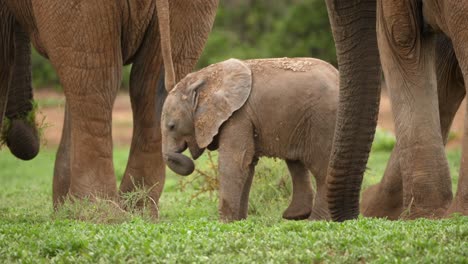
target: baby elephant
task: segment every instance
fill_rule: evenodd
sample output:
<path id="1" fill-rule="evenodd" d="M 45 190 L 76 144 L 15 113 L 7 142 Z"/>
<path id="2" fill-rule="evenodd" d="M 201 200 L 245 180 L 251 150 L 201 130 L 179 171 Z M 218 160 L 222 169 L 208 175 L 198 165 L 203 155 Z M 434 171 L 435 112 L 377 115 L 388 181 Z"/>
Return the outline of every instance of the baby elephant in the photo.
<path id="1" fill-rule="evenodd" d="M 283 217 L 289 219 L 329 219 L 328 207 L 326 201 L 326 173 L 333 137 L 338 96 L 338 72 L 333 66 L 321 60 L 309 58 L 278 58 L 241 61 L 233 58 L 210 66 L 183 78 L 169 94 L 163 107 L 162 116 L 163 153 L 167 164 L 175 173 L 189 175 L 194 169 L 193 161 L 180 153 L 188 147 L 193 159 L 197 159 L 206 147 L 211 150 L 219 149 L 220 200 L 219 209 L 221 220 L 230 221 L 247 218 L 248 199 L 255 166 L 259 157 L 265 156 L 285 159 L 292 178 L 293 186 L 293 198 Z M 316 193 L 314 197 L 309 171 L 316 177 Z"/>

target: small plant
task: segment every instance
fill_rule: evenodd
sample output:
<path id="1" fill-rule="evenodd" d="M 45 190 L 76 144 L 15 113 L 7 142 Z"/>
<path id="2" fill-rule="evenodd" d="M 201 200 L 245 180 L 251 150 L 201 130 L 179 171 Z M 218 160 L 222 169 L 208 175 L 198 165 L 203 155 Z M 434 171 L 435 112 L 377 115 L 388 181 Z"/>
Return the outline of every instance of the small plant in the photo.
<path id="1" fill-rule="evenodd" d="M 395 136 L 391 133 L 387 131 L 385 131 L 379 128 L 377 128 L 372 146 L 372 151 L 386 151 L 391 152 L 394 147 L 396 143 L 396 141 Z"/>
<path id="2" fill-rule="evenodd" d="M 130 192 L 121 193 L 121 205 L 127 212 L 131 214 L 140 216 L 148 220 L 152 219 L 152 216 L 159 216 L 159 208 L 157 202 L 151 198 L 150 193 L 153 188 L 158 185 L 154 185 L 148 188 L 148 187 L 141 186 L 136 184 L 133 177 L 131 175 L 131 179 L 134 189 Z"/>
<path id="3" fill-rule="evenodd" d="M 250 193 L 249 206 L 249 215 L 279 215 L 278 213 L 285 209 L 292 194 L 292 187 L 289 173 L 285 165 L 284 161 L 270 158 L 262 158 L 257 165 L 252 185 L 252 189 Z"/>
<path id="4" fill-rule="evenodd" d="M 207 160 L 205 168 L 196 168 L 193 177 L 189 180 L 180 180 L 180 190 L 185 191 L 188 185 L 197 191 L 191 196 L 190 202 L 191 201 L 196 198 L 205 193 L 209 193 L 210 198 L 212 198 L 214 192 L 218 190 L 219 186 L 219 182 L 218 165 L 212 152 L 207 151 Z"/>
<path id="5" fill-rule="evenodd" d="M 110 224 L 121 223 L 131 219 L 131 214 L 122 209 L 119 204 L 109 199 L 101 199 L 97 197 L 82 199 L 76 199 L 69 197 L 64 202 L 54 216 L 55 219 L 70 219 L 101 224 Z"/>
<path id="6" fill-rule="evenodd" d="M 28 112 L 23 116 L 18 118 L 24 120 L 32 127 L 36 127 L 39 139 L 42 145 L 46 145 L 47 143 L 43 137 L 45 129 L 50 125 L 45 122 L 46 116 L 42 114 L 42 113 L 39 109 L 38 103 L 36 101 L 32 101 L 32 110 Z M 7 138 L 8 133 L 11 128 L 11 119 L 5 116 L 3 124 L 0 130 L 0 149 L 6 144 Z M 42 116 L 41 120 L 37 120 L 37 115 L 39 112 Z"/>
<path id="7" fill-rule="evenodd" d="M 150 197 L 150 192 L 156 185 L 146 188 L 136 185 L 132 176 L 132 181 L 134 185 L 134 190 L 130 192 L 121 193 L 119 202 L 109 199 L 103 199 L 98 197 L 94 197 L 83 199 L 77 199 L 70 197 L 67 198 L 63 204 L 55 214 L 55 218 L 60 219 L 70 219 L 101 224 L 113 224 L 125 222 L 130 220 L 136 216 L 140 217 L 145 220 L 150 221 L 156 218 L 159 212 L 158 206 L 156 201 Z"/>
<path id="8" fill-rule="evenodd" d="M 448 139 L 447 141 L 449 142 L 453 140 L 458 139 L 459 137 L 458 133 L 454 131 L 450 131 L 448 135 Z"/>

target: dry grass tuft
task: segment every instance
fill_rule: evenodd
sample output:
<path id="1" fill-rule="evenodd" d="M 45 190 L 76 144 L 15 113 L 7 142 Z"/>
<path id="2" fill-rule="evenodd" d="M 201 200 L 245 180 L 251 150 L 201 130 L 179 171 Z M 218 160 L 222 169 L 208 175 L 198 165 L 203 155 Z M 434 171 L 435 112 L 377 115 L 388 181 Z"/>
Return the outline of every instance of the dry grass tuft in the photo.
<path id="1" fill-rule="evenodd" d="M 55 213 L 55 219 L 69 219 L 100 224 L 116 224 L 128 221 L 135 217 L 141 218 L 147 221 L 154 221 L 158 216 L 159 211 L 157 203 L 149 195 L 154 186 L 147 188 L 139 187 L 135 185 L 135 189 L 131 192 L 122 193 L 119 202 L 109 199 L 104 199 L 97 197 L 82 199 L 77 199 L 69 197 L 59 209 Z"/>
<path id="2" fill-rule="evenodd" d="M 196 168 L 194 174 L 190 180 L 182 179 L 179 180 L 180 186 L 180 191 L 185 191 L 189 187 L 195 190 L 195 193 L 191 197 L 190 201 L 196 198 L 205 193 L 208 193 L 210 198 L 212 198 L 214 193 L 219 190 L 219 177 L 218 166 L 217 162 L 213 156 L 212 152 L 207 151 L 207 160 L 205 168 Z"/>

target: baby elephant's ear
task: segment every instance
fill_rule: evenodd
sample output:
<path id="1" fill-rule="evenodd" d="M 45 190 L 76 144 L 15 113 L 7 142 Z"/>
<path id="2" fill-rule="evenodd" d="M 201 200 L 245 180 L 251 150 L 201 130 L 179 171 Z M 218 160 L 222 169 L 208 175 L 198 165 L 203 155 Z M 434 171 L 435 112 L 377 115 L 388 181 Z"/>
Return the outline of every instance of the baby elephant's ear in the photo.
<path id="1" fill-rule="evenodd" d="M 250 95 L 252 83 L 251 71 L 249 67 L 242 62 L 236 59 L 231 59 L 208 68 L 211 72 L 209 80 L 199 92 L 198 104 L 194 114 L 195 132 L 196 141 L 200 148 L 206 148 L 217 134 L 220 127 L 233 113 L 244 105 Z"/>

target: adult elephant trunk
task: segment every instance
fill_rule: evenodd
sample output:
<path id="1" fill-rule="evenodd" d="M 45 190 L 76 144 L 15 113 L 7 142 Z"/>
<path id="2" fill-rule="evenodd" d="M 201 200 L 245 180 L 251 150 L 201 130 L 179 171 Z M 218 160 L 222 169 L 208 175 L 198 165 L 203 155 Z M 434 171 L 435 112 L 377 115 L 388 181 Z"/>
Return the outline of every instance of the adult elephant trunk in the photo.
<path id="1" fill-rule="evenodd" d="M 328 186 L 328 199 L 331 216 L 334 221 L 342 221 L 355 218 L 359 215 L 359 197 L 362 180 L 375 131 L 379 106 L 380 92 L 380 64 L 377 45 L 376 28 L 376 0 L 351 1 L 347 0 L 327 0 L 327 6 L 337 51 L 338 65 L 340 73 L 340 88 L 339 103 L 333 147 L 329 165 L 327 178 Z"/>
<path id="2" fill-rule="evenodd" d="M 22 28 L 16 21 L 12 14 L 7 8 L 5 4 L 0 4 L 0 111 L 0 129 L 2 133 L 6 133 L 2 137 L 6 142 L 12 153 L 17 157 L 24 160 L 29 160 L 35 157 L 39 151 L 39 139 L 37 130 L 35 124 L 34 115 L 30 113 L 33 109 L 32 100 L 33 96 L 31 82 L 31 60 L 30 56 L 31 52 L 30 41 L 27 35 Z M 9 121 L 7 130 L 4 131 L 4 114 Z"/>
<path id="3" fill-rule="evenodd" d="M 11 13 L 7 10 L 6 5 L 0 3 L 0 131 L 3 127 L 4 117 L 6 109 L 8 98 L 9 86 L 9 82 L 12 70 L 12 66 L 14 58 L 14 54 L 11 52 L 14 48 L 14 37 L 13 33 L 14 19 Z"/>
<path id="4" fill-rule="evenodd" d="M 168 0 L 156 0 L 156 4 L 158 20 L 160 35 L 161 45 L 161 49 L 163 58 L 165 73 L 165 86 L 167 91 L 170 91 L 175 85 L 175 73 L 173 64 L 171 43 L 170 24 L 170 11 L 169 4 Z"/>
<path id="5" fill-rule="evenodd" d="M 30 160 L 37 156 L 40 146 L 39 137 L 35 121 L 35 116 L 33 106 L 33 96 L 31 70 L 31 49 L 29 37 L 17 22 L 14 27 L 14 61 L 13 70 L 10 81 L 9 86 L 8 102 L 6 110 L 6 116 L 10 121 L 10 127 L 6 138 L 6 142 L 12 153 L 18 158 L 25 160 Z"/>

